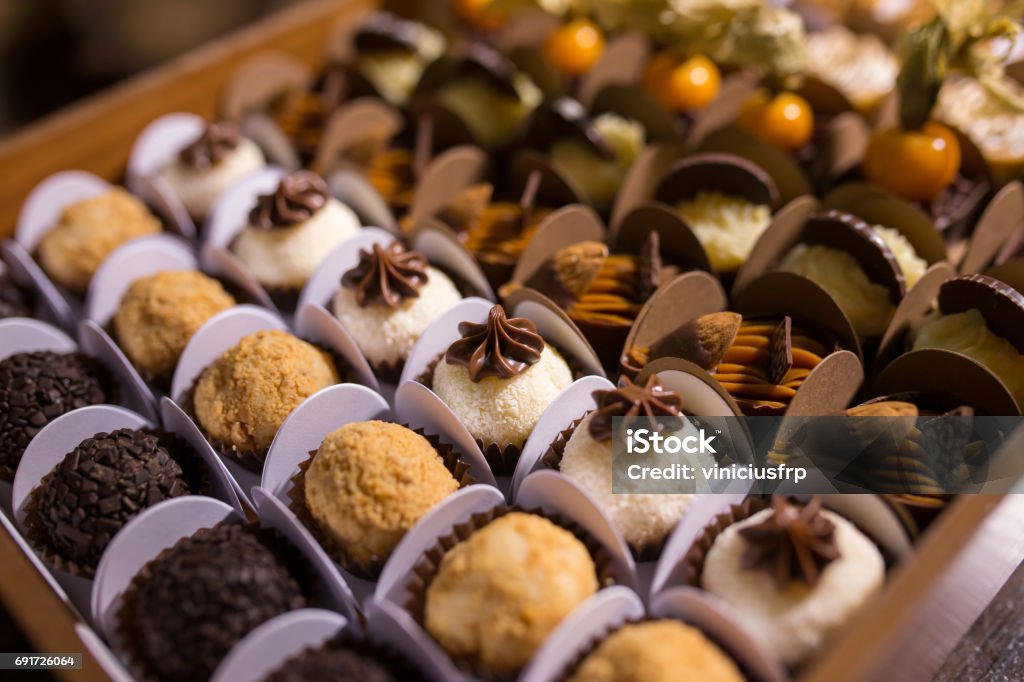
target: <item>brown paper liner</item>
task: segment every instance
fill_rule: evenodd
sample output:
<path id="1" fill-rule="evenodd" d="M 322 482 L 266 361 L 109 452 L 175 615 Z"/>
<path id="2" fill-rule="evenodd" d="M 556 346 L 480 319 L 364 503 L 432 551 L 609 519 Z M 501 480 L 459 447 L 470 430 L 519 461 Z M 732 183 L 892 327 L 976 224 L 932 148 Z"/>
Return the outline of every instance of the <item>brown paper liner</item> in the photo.
<path id="1" fill-rule="evenodd" d="M 55 476 L 56 466 L 45 475 L 31 492 L 25 504 L 25 538 L 47 565 L 75 576 L 90 579 L 95 575 L 96 566 L 86 564 L 63 557 L 49 543 L 45 526 L 41 517 L 39 507 L 40 496 L 44 487 Z M 209 478 L 201 458 L 185 441 L 174 434 L 156 429 L 139 429 L 142 431 L 156 435 L 172 457 L 180 465 L 191 495 L 208 495 L 211 489 Z"/>
<path id="2" fill-rule="evenodd" d="M 324 547 L 330 557 L 344 568 L 349 573 L 365 580 L 376 581 L 388 557 L 375 557 L 369 562 L 363 561 L 352 556 L 328 534 L 323 532 L 307 507 L 306 498 L 305 475 L 318 451 L 314 450 L 309 452 L 309 458 L 299 464 L 299 471 L 291 479 L 292 487 L 288 494 L 289 508 L 303 525 L 308 529 L 320 545 Z M 441 441 L 438 436 L 425 434 L 422 429 L 409 429 L 425 437 L 441 458 L 445 467 L 457 481 L 460 489 L 471 485 L 475 482 L 469 472 L 469 465 L 459 458 L 450 445 Z"/>
<path id="3" fill-rule="evenodd" d="M 522 447 L 511 443 L 503 445 L 496 443 L 485 443 L 482 439 L 474 437 L 494 475 L 500 477 L 507 477 L 513 475 L 522 451 Z M 444 358 L 444 352 L 435 358 L 419 376 L 413 378 L 414 380 L 433 390 L 433 380 L 435 369 Z M 586 375 L 585 371 L 577 360 L 560 348 L 549 343 L 556 349 L 568 365 L 574 381 Z"/>
<path id="4" fill-rule="evenodd" d="M 238 463 L 247 469 L 256 473 L 261 472 L 269 448 L 261 450 L 241 450 L 231 444 L 215 438 L 204 428 L 195 411 L 194 394 L 199 381 L 207 368 L 205 368 L 196 375 L 189 387 L 181 397 L 178 404 L 199 430 L 210 445 L 221 455 Z M 318 344 L 306 341 L 320 350 L 328 354 L 339 377 L 339 383 L 344 383 L 352 381 L 353 373 L 351 368 L 345 359 L 335 351 Z"/>
<path id="5" fill-rule="evenodd" d="M 539 460 L 543 467 L 550 470 L 559 471 L 561 459 L 569 439 L 586 416 L 586 415 L 574 420 L 564 429 L 558 433 Z M 635 560 L 641 562 L 653 561 L 657 560 L 668 539 L 668 534 L 659 541 L 646 543 L 639 545 L 627 542 Z"/>
<path id="6" fill-rule="evenodd" d="M 371 368 L 375 376 L 379 382 L 387 384 L 398 384 L 400 380 L 401 374 L 405 366 L 405 358 L 398 361 L 391 363 L 371 364 Z"/>
<path id="7" fill-rule="evenodd" d="M 137 612 L 138 591 L 149 577 L 152 565 L 165 557 L 176 548 L 192 537 L 187 535 L 163 550 L 153 559 L 146 563 L 132 579 L 122 595 L 122 601 L 116 615 L 117 650 L 122 661 L 136 680 L 143 682 L 157 682 L 158 678 L 147 665 L 139 635 L 138 621 L 132 616 Z M 293 576 L 309 605 L 317 603 L 322 597 L 318 574 L 299 552 L 274 530 L 247 524 L 262 542 L 277 558 L 279 562 Z"/>
<path id="8" fill-rule="evenodd" d="M 427 549 L 411 570 L 411 579 L 408 589 L 404 608 L 426 632 L 425 613 L 427 590 L 439 571 L 442 559 L 448 551 L 490 523 L 512 512 L 523 512 L 543 517 L 570 532 L 586 547 L 595 565 L 599 589 L 615 584 L 612 568 L 612 557 L 599 541 L 578 524 L 560 515 L 547 515 L 538 510 L 514 505 L 510 507 L 496 507 L 488 511 L 474 514 L 465 522 L 455 525 L 448 534 L 441 536 L 433 546 Z M 451 656 L 453 663 L 462 671 L 476 678 L 490 682 L 511 682 L 519 673 L 496 673 L 472 658 Z"/>

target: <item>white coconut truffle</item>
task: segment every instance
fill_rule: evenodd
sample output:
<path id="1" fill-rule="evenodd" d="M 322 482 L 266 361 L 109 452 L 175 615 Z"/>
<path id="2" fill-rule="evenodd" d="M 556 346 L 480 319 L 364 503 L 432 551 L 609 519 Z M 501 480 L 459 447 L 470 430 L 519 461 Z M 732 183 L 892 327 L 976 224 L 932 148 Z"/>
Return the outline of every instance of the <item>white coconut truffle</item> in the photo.
<path id="1" fill-rule="evenodd" d="M 566 362 L 554 348 L 546 343 L 539 360 L 512 378 L 486 377 L 477 382 L 470 380 L 468 370 L 464 365 L 449 364 L 442 358 L 435 369 L 432 388 L 464 424 L 473 436 L 481 440 L 485 445 L 496 444 L 502 447 L 511 444 L 521 448 L 542 414 L 558 394 L 572 383 L 572 374 Z"/>
<path id="2" fill-rule="evenodd" d="M 208 213 L 213 203 L 228 187 L 249 174 L 264 167 L 266 163 L 263 153 L 253 141 L 243 137 L 239 139 L 237 146 L 226 154 L 219 162 L 205 169 L 196 169 L 178 159 L 163 169 L 160 175 L 195 220 L 202 220 Z"/>
<path id="3" fill-rule="evenodd" d="M 350 208 L 333 198 L 329 198 L 324 206 L 311 217 L 303 222 L 290 227 L 266 229 L 248 226 L 237 237 L 232 247 L 233 252 L 261 284 L 271 289 L 300 289 L 329 253 L 342 242 L 355 235 L 360 228 L 359 218 Z"/>
<path id="4" fill-rule="evenodd" d="M 917 254 L 912 243 L 898 229 L 875 225 L 872 230 L 880 236 L 897 260 L 905 280 L 908 290 L 914 286 L 928 268 L 928 263 Z"/>
<path id="5" fill-rule="evenodd" d="M 352 336 L 360 350 L 371 364 L 375 366 L 396 364 L 406 359 L 413 346 L 432 321 L 462 298 L 454 283 L 441 271 L 431 266 L 427 266 L 427 282 L 420 288 L 418 297 L 405 298 L 396 309 L 385 305 L 359 306 L 354 288 L 341 287 L 334 298 L 332 307 L 334 314 Z"/>
<path id="6" fill-rule="evenodd" d="M 824 566 L 816 585 L 812 587 L 802 582 L 794 581 L 780 588 L 769 571 L 742 568 L 742 558 L 748 543 L 739 533 L 740 529 L 764 522 L 774 512 L 769 508 L 727 527 L 715 539 L 706 556 L 701 579 L 704 588 L 729 604 L 754 638 L 769 650 L 777 653 L 787 666 L 795 666 L 824 648 L 865 603 L 881 589 L 885 574 L 884 561 L 878 548 L 849 521 L 826 509 L 819 512 L 835 525 L 834 538 L 841 556 Z"/>
<path id="7" fill-rule="evenodd" d="M 644 493 L 616 494 L 612 492 L 613 465 L 611 441 L 602 442 L 594 439 L 590 433 L 589 426 L 595 413 L 591 412 L 577 426 L 565 446 L 559 466 L 560 472 L 589 494 L 603 511 L 608 515 L 630 545 L 637 549 L 661 543 L 682 517 L 694 498 L 692 494 L 658 494 Z"/>

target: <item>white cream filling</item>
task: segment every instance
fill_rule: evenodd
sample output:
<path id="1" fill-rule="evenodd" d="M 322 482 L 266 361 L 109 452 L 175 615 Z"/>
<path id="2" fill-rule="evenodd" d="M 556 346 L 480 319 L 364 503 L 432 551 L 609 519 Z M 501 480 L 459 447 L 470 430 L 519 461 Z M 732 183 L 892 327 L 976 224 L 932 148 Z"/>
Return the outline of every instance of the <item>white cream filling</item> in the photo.
<path id="1" fill-rule="evenodd" d="M 707 253 L 713 267 L 720 272 L 735 271 L 744 263 L 761 235 L 771 223 L 771 211 L 768 205 L 758 205 L 737 197 L 729 196 L 716 192 L 702 192 L 691 198 L 678 203 L 677 209 L 681 217 L 694 233 Z"/>
<path id="2" fill-rule="evenodd" d="M 809 72 L 839 90 L 858 108 L 864 110 L 874 108 L 895 86 L 899 66 L 895 56 L 885 43 L 876 36 L 869 34 L 858 35 L 838 24 L 822 31 L 810 34 L 807 41 L 808 63 Z"/>
<path id="3" fill-rule="evenodd" d="M 964 76 L 951 76 L 944 81 L 934 113 L 935 118 L 957 128 L 967 134 L 988 160 L 1004 162 L 1018 162 L 1024 159 L 1024 113 L 1018 111 L 995 97 L 977 80 Z M 1024 88 L 1009 78 L 1004 78 L 1003 85 L 1020 97 L 1024 97 Z"/>
<path id="4" fill-rule="evenodd" d="M 896 258 L 906 282 L 908 290 L 913 287 L 928 268 L 928 263 L 917 255 L 912 244 L 898 229 L 875 225 L 872 230 L 879 235 Z"/>

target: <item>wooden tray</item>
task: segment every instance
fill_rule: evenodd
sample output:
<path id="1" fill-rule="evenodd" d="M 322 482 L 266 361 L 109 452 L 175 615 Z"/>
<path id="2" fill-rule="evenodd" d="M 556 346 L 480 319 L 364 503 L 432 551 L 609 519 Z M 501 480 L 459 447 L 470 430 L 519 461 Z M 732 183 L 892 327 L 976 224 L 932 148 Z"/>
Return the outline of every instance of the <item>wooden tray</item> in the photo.
<path id="1" fill-rule="evenodd" d="M 121 178 L 133 139 L 145 125 L 161 114 L 186 110 L 209 118 L 215 114 L 221 89 L 234 70 L 244 59 L 265 50 L 281 50 L 313 66 L 320 66 L 328 39 L 372 6 L 372 0 L 313 0 L 289 9 L 45 119 L 0 143 L 0 168 L 4 168 L 4 182 L 0 184 L 0 236 L 11 234 L 22 200 L 37 182 L 60 169 L 84 169 L 115 182 Z M 811 682 L 887 680 L 893 682 L 931 679 L 951 650 L 1024 557 L 1024 495 L 962 496 L 945 512 L 918 544 L 916 555 L 891 576 L 884 595 L 860 616 L 840 642 L 801 679 Z M 7 531 L 0 533 L 0 599 L 40 652 L 84 652 L 84 670 L 56 672 L 59 677 L 76 682 L 107 679 L 75 632 L 76 616 L 48 587 L 37 564 Z"/>

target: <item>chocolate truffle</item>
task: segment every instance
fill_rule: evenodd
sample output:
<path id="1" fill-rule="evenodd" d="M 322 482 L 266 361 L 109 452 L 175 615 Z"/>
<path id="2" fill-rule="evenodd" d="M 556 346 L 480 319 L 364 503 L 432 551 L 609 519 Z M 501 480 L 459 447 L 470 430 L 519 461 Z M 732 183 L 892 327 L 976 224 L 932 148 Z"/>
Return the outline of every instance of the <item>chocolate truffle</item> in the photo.
<path id="1" fill-rule="evenodd" d="M 346 239 L 355 235 L 360 227 L 359 217 L 349 208 L 330 195 L 326 182 L 320 176 L 308 171 L 297 171 L 283 177 L 273 193 L 259 196 L 256 205 L 249 214 L 248 224 L 236 237 L 231 247 L 232 251 L 262 285 L 275 290 L 297 290 L 301 288 L 327 255 Z"/>
<path id="2" fill-rule="evenodd" d="M 247 336 L 220 356 L 199 375 L 193 398 L 195 414 L 201 426 L 210 437 L 236 452 L 265 452 L 285 418 L 303 401 L 315 392 L 339 382 L 339 376 L 328 354 L 286 332 L 278 330 L 265 330 Z"/>
<path id="3" fill-rule="evenodd" d="M 33 309 L 30 296 L 18 287 L 9 275 L 3 272 L 0 267 L 0 319 L 15 317 L 33 317 Z"/>
<path id="4" fill-rule="evenodd" d="M 235 304 L 233 297 L 227 293 L 219 282 L 197 271 L 185 270 L 181 271 L 164 271 L 135 280 L 123 296 L 113 321 L 114 329 L 119 344 L 135 367 L 147 378 L 167 377 L 172 373 L 182 352 L 194 333 L 211 317 Z"/>
<path id="5" fill-rule="evenodd" d="M 343 275 L 340 288 L 333 300 L 333 312 L 353 337 L 364 356 L 375 367 L 387 366 L 396 367 L 405 361 L 413 346 L 432 321 L 462 298 L 454 284 L 444 273 L 428 264 L 426 258 L 417 252 L 406 250 L 396 241 L 385 247 L 375 243 L 371 251 L 360 250 L 360 263 Z"/>
<path id="6" fill-rule="evenodd" d="M 305 477 L 306 506 L 322 532 L 348 556 L 365 565 L 385 560 L 407 531 L 428 511 L 458 488 L 458 483 L 426 438 L 401 425 L 379 421 L 349 423 L 327 435 L 315 454 Z"/>
<path id="7" fill-rule="evenodd" d="M 637 491 L 630 494 L 613 494 L 612 419 L 618 417 L 651 420 L 657 429 L 658 417 L 677 417 L 681 415 L 682 398 L 664 387 L 656 375 L 652 375 L 644 386 L 635 385 L 623 376 L 617 389 L 594 391 L 597 408 L 585 416 L 566 442 L 559 465 L 560 472 L 589 494 L 615 524 L 631 547 L 639 551 L 659 545 L 680 520 L 695 496 L 688 494 L 653 494 Z"/>
<path id="8" fill-rule="evenodd" d="M 307 649 L 284 663 L 281 667 L 274 671 L 264 678 L 263 682 L 320 682 L 327 679 L 333 682 L 400 682 L 423 679 L 418 675 L 406 669 L 399 671 L 394 669 L 382 660 L 357 650 L 355 645 L 346 643 L 330 642 L 315 649 Z M 390 654 L 389 663 L 395 658 Z"/>
<path id="9" fill-rule="evenodd" d="M 822 509 L 820 498 L 812 498 L 806 505 L 777 495 L 769 508 L 728 526 L 715 537 L 705 559 L 700 579 L 704 589 L 722 599 L 731 607 L 753 637 L 769 650 L 776 652 L 786 665 L 795 666 L 824 648 L 850 620 L 883 586 L 886 566 L 878 547 L 850 522 L 832 511 Z"/>
<path id="10" fill-rule="evenodd" d="M 675 620 L 658 620 L 625 625 L 610 635 L 588 654 L 568 682 L 672 682 L 681 678 L 711 682 L 741 682 L 745 679 L 734 662 L 697 629 Z"/>
<path id="11" fill-rule="evenodd" d="M 87 356 L 77 353 L 62 354 L 50 351 L 37 351 L 12 355 L 0 361 L 0 479 L 11 480 L 25 449 L 38 432 L 51 421 L 64 414 L 78 408 L 107 402 L 110 397 L 101 378 L 103 373 L 99 364 Z"/>
<path id="12" fill-rule="evenodd" d="M 585 546 L 568 531 L 539 516 L 520 512 L 512 512 L 493 521 L 447 552 L 426 594 L 425 617 L 426 629 L 450 655 L 475 661 L 496 674 L 514 673 L 524 666 L 555 627 L 581 603 L 597 591 L 598 585 L 595 566 Z"/>
<path id="13" fill-rule="evenodd" d="M 64 458 L 44 481 L 38 494 L 38 519 L 45 532 L 47 546 L 59 556 L 82 566 L 90 574 L 115 534 L 141 511 L 164 500 L 189 494 L 190 490 L 180 465 L 156 435 L 143 430 L 120 429 L 109 433 L 99 433 L 83 441 Z"/>
<path id="14" fill-rule="evenodd" d="M 245 176 L 264 167 L 266 163 L 262 151 L 255 143 L 242 135 L 236 124 L 228 121 L 209 122 L 199 137 L 181 149 L 175 160 L 161 171 L 161 175 L 191 216 L 198 221 L 204 218 L 217 198 L 231 185 Z"/>
<path id="15" fill-rule="evenodd" d="M 139 657 L 148 674 L 161 681 L 178 682 L 208 679 L 223 658 L 237 642 L 259 625 L 277 615 L 306 606 L 306 600 L 295 578 L 250 528 L 235 523 L 223 523 L 208 529 L 201 529 L 163 552 L 144 567 L 136 580 L 135 593 L 127 600 L 122 620 L 126 617 L 138 650 L 131 652 Z"/>
<path id="16" fill-rule="evenodd" d="M 572 373 L 560 354 L 537 334 L 535 323 L 525 318 L 507 318 L 503 307 L 495 305 L 483 324 L 463 322 L 459 327 L 462 338 L 453 343 L 435 369 L 432 384 L 434 391 L 462 421 L 474 437 L 489 445 L 522 447 L 543 412 L 558 394 L 572 383 Z"/>
<path id="17" fill-rule="evenodd" d="M 160 232 L 161 224 L 142 202 L 120 187 L 115 187 L 103 194 L 76 202 L 63 210 L 57 223 L 43 237 L 38 246 L 38 258 L 47 275 L 57 283 L 83 294 L 94 273 L 110 253 L 126 242 L 134 238 Z"/>

